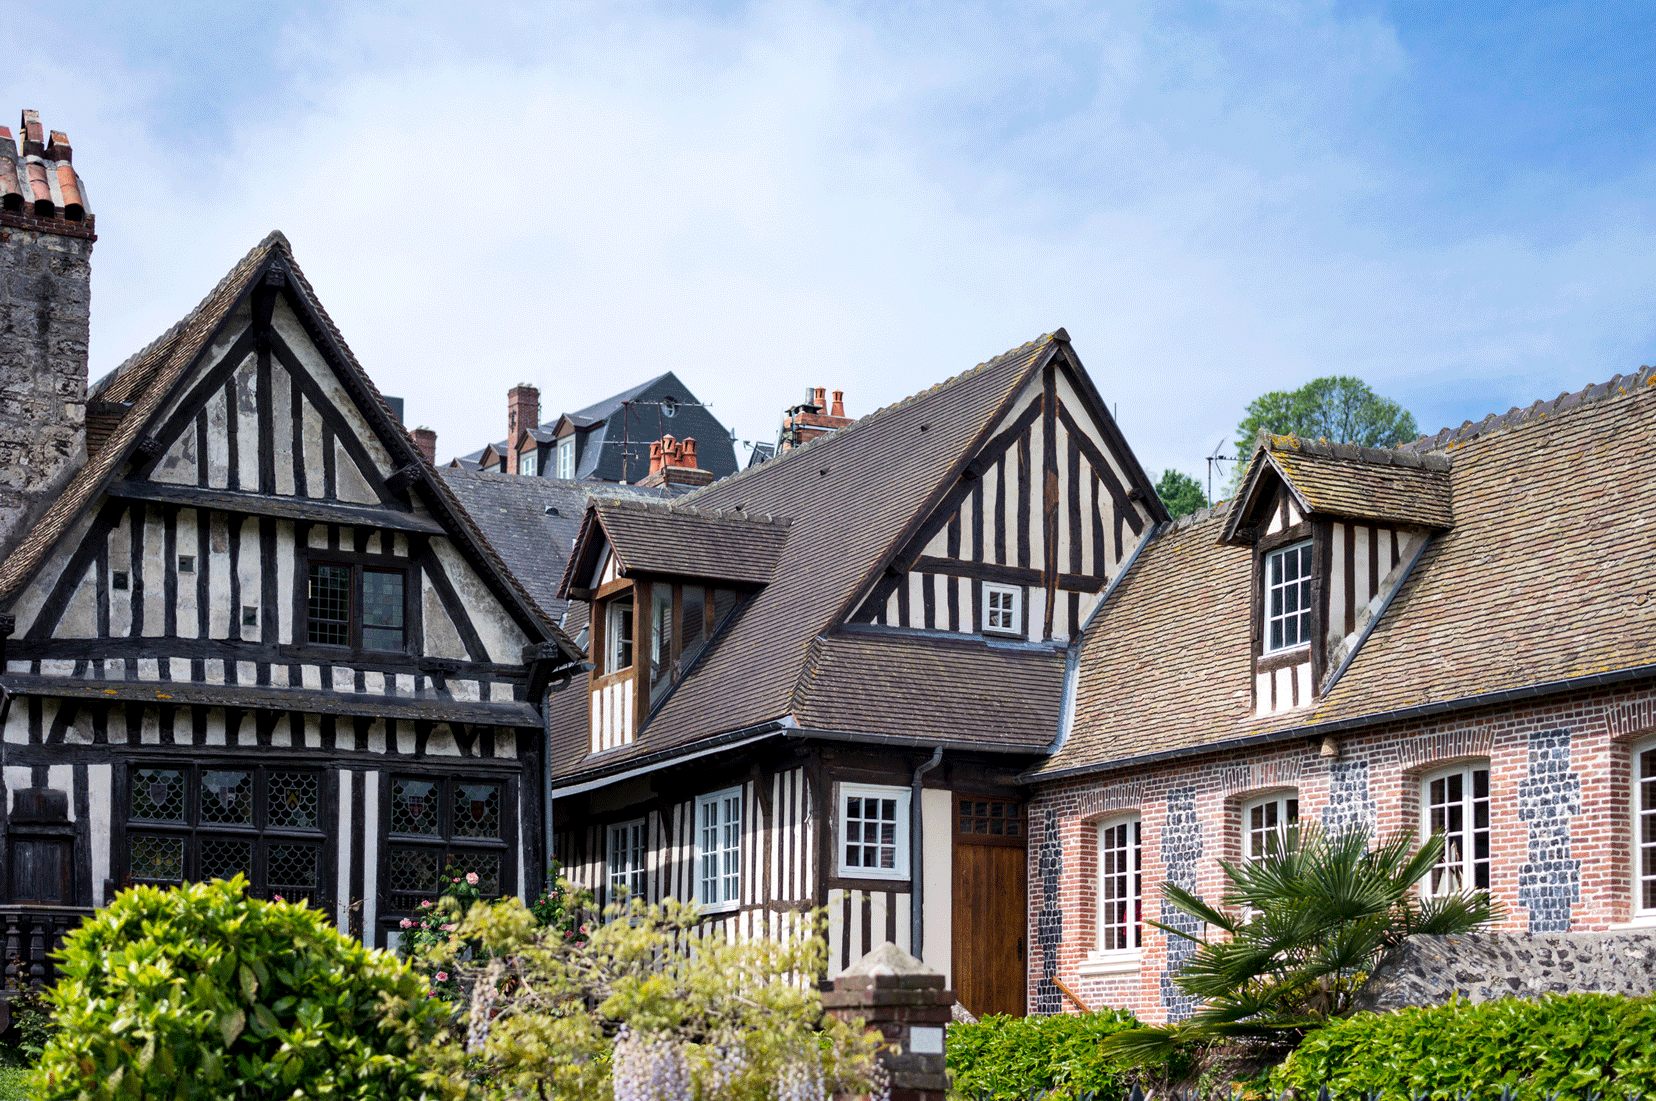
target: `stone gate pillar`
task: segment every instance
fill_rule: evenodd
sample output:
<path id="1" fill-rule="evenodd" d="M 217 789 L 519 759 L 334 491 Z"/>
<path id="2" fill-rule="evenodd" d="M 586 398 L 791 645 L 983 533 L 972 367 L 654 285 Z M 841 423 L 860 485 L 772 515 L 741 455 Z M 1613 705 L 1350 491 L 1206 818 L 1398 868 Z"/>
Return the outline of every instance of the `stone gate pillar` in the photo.
<path id="1" fill-rule="evenodd" d="M 889 1047 L 882 1051 L 879 1059 L 891 1077 L 891 1101 L 944 1101 L 948 1085 L 945 1064 L 945 1037 L 956 995 L 945 989 L 945 977 L 888 941 L 866 955 L 858 963 L 832 981 L 833 990 L 822 993 L 822 1006 L 841 1020 L 859 1018 L 882 1033 Z"/>

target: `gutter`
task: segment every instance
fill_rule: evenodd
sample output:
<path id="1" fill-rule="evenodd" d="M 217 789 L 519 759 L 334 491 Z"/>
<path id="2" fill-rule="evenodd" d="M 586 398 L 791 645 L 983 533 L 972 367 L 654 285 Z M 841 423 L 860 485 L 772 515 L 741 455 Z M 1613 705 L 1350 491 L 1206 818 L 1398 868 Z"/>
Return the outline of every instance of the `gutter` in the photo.
<path id="1" fill-rule="evenodd" d="M 922 798 L 922 779 L 924 774 L 937 766 L 942 761 L 943 749 L 938 745 L 927 761 L 918 766 L 913 773 L 910 815 L 911 897 L 911 955 L 918 959 L 923 959 L 924 920 L 923 903 L 924 887 L 923 874 L 924 862 Z"/>
<path id="2" fill-rule="evenodd" d="M 1059 729 L 1047 752 L 1048 756 L 1056 754 L 1066 743 L 1073 727 L 1075 704 L 1078 687 L 1080 653 L 1085 636 L 1103 610 L 1112 594 L 1129 572 L 1144 548 L 1156 539 L 1168 525 L 1157 525 L 1145 538 L 1141 539 L 1108 585 L 1067 650 L 1066 655 L 1065 677 L 1062 690 Z"/>
<path id="3" fill-rule="evenodd" d="M 1241 748 L 1298 737 L 1313 738 L 1359 728 L 1473 709 L 1582 689 L 1608 686 L 1656 677 L 1656 662 L 1604 673 L 1590 674 L 1448 700 L 1416 705 L 1329 722 L 1289 728 L 1232 739 L 1038 773 L 1025 773 L 1023 779 L 1029 783 L 1043 782 L 1082 774 L 1110 771 L 1165 761 L 1173 758 Z"/>
<path id="4" fill-rule="evenodd" d="M 790 739 L 811 739 L 823 741 L 929 749 L 938 749 L 956 752 L 999 753 L 1042 757 L 1047 751 L 1040 745 L 1008 745 L 990 742 L 977 742 L 904 735 L 883 735 L 794 727 L 786 731 Z"/>

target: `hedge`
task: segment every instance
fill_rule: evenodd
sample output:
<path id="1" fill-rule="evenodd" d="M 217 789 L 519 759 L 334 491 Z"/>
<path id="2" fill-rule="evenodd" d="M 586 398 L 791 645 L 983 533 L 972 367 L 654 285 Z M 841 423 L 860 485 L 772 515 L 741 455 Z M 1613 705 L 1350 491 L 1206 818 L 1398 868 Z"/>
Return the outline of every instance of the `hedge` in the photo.
<path id="1" fill-rule="evenodd" d="M 1587 993 L 1545 997 L 1537 1002 L 1516 998 L 1478 1004 L 1457 1001 L 1444 1006 L 1359 1015 L 1330 1024 L 1311 1034 L 1272 1076 L 1272 1091 L 1289 1088 L 1314 1094 L 1325 1084 L 1333 1097 L 1379 1095 L 1390 1101 L 1455 1099 L 1464 1089 L 1493 1094 L 1510 1085 L 1517 1101 L 1584 1101 L 1596 1093 L 1607 1101 L 1644 1094 L 1656 1098 L 1656 997 L 1633 998 Z"/>
<path id="2" fill-rule="evenodd" d="M 952 1092 L 968 1098 L 991 1097 L 999 1101 L 1027 1101 L 1033 1091 L 1052 1091 L 1052 1098 L 1079 1098 L 1081 1091 L 1097 1091 L 1097 1101 L 1117 1101 L 1127 1095 L 1127 1068 L 1104 1059 L 1097 1050 L 1104 1037 L 1139 1024 L 1130 1011 L 1115 1010 L 1085 1014 L 1032 1017 L 989 1016 L 974 1024 L 954 1024 L 949 1027 L 946 1063 L 952 1075 Z"/>

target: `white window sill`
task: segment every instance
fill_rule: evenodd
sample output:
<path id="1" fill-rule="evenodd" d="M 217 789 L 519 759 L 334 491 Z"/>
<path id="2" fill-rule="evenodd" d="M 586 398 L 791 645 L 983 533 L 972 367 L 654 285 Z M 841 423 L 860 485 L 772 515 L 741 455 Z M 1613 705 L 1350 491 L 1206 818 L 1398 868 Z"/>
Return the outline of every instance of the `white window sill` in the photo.
<path id="1" fill-rule="evenodd" d="M 701 915 L 708 915 L 730 913 L 737 911 L 741 904 L 737 901 L 728 901 L 716 904 L 698 903 L 698 908 Z"/>
<path id="2" fill-rule="evenodd" d="M 1621 931 L 1656 928 L 1656 912 L 1647 912 L 1635 916 L 1627 922 L 1611 923 L 1608 927 L 1609 931 Z"/>
<path id="3" fill-rule="evenodd" d="M 1142 951 L 1138 949 L 1119 951 L 1095 952 L 1079 964 L 1077 973 L 1083 976 L 1095 976 L 1136 972 L 1140 970 Z"/>
<path id="4" fill-rule="evenodd" d="M 911 876 L 908 870 L 877 869 L 856 867 L 841 867 L 838 871 L 838 878 L 854 880 L 883 880 L 897 882 L 907 882 L 911 880 Z"/>

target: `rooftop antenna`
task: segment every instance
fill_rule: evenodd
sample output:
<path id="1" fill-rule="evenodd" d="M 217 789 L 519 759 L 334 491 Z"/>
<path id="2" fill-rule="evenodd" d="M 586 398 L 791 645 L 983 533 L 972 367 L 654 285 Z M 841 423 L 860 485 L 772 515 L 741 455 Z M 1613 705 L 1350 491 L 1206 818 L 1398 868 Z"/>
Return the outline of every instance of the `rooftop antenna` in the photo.
<path id="1" fill-rule="evenodd" d="M 1212 505 L 1214 501 L 1212 487 L 1214 468 L 1216 463 L 1221 464 L 1221 474 L 1223 474 L 1222 464 L 1231 461 L 1231 457 L 1220 455 L 1225 441 L 1222 436 L 1210 455 L 1206 458 L 1207 466 L 1207 494 L 1209 505 Z"/>

